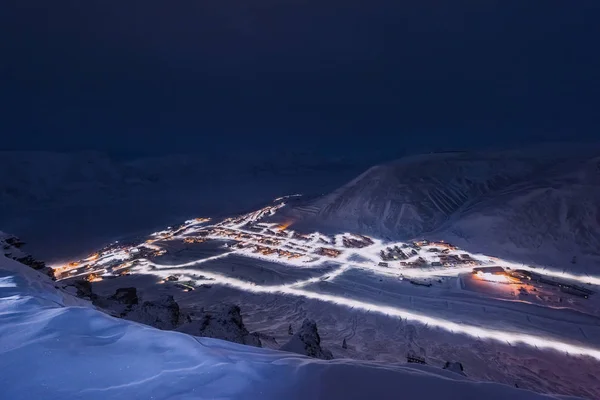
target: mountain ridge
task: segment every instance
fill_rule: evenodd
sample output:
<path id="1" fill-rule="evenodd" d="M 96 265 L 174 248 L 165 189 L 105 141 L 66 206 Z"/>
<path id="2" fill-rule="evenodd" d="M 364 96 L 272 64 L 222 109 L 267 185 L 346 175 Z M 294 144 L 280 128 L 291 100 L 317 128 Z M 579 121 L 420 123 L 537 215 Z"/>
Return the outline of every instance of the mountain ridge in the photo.
<path id="1" fill-rule="evenodd" d="M 319 229 L 346 230 L 373 235 L 381 238 L 408 240 L 424 237 L 456 241 L 468 250 L 507 256 L 530 263 L 551 263 L 563 265 L 576 256 L 596 265 L 600 265 L 600 196 L 600 151 L 594 148 L 555 153 L 555 149 L 545 149 L 539 153 L 516 150 L 496 152 L 474 152 L 429 154 L 409 157 L 370 168 L 351 181 L 330 193 L 312 202 L 286 211 L 287 215 L 302 224 L 314 226 Z"/>

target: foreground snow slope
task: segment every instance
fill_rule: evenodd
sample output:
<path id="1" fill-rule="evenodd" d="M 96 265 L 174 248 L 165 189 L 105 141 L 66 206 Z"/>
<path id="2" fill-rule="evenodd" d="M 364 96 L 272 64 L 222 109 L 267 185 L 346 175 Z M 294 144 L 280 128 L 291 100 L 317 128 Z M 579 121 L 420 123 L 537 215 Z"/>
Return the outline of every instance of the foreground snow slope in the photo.
<path id="1" fill-rule="evenodd" d="M 55 288 L 54 283 L 45 276 L 12 260 L 0 256 L 0 399 L 167 399 L 171 400 L 221 398 L 258 399 L 336 399 L 384 399 L 388 398 L 451 399 L 540 399 L 563 398 L 542 395 L 498 384 L 475 382 L 454 372 L 426 366 L 412 367 L 401 365 L 370 364 L 347 360 L 321 361 L 292 354 L 245 346 L 213 339 L 199 338 L 172 331 L 161 331 L 147 326 L 113 318 L 94 309 L 87 303 Z"/>

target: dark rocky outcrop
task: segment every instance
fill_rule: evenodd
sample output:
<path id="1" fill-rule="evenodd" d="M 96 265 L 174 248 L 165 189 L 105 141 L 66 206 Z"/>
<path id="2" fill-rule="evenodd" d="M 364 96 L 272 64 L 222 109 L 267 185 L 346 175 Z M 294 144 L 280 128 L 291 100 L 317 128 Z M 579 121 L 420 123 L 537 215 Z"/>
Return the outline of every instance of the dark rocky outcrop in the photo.
<path id="1" fill-rule="evenodd" d="M 28 255 L 20 258 L 16 258 L 16 262 L 17 261 L 30 267 L 37 270 L 41 270 L 45 268 L 46 268 L 46 266 L 45 262 L 38 260 L 34 258 L 30 255 Z"/>
<path id="2" fill-rule="evenodd" d="M 94 305 L 108 312 L 112 315 L 123 318 L 127 316 L 139 302 L 139 298 L 135 287 L 129 287 L 125 288 L 118 288 L 113 296 L 106 297 L 94 296 L 93 301 Z"/>
<path id="3" fill-rule="evenodd" d="M 190 322 L 181 326 L 178 330 L 182 332 L 197 336 L 215 338 L 257 347 L 263 347 L 258 334 L 249 332 L 243 323 L 240 307 L 234 305 L 220 305 L 213 308 L 209 311 L 203 311 Z"/>
<path id="4" fill-rule="evenodd" d="M 164 330 L 172 330 L 178 327 L 183 322 L 188 320 L 187 315 L 181 312 L 178 304 L 171 295 L 165 295 L 155 300 L 142 302 L 135 287 L 118 288 L 113 295 L 106 297 L 93 294 L 91 284 L 86 281 L 77 281 L 73 285 L 77 290 L 77 296 L 87 299 L 91 299 L 95 306 L 112 315 L 118 317 L 149 325 Z"/>
<path id="5" fill-rule="evenodd" d="M 137 293 L 137 289 L 134 287 L 129 287 L 125 288 L 120 288 L 116 290 L 115 294 L 110 297 L 110 299 L 129 306 L 137 305 L 139 300 Z"/>
<path id="6" fill-rule="evenodd" d="M 72 286 L 76 288 L 77 291 L 76 294 L 78 297 L 90 300 L 94 300 L 97 296 L 93 293 L 92 288 L 92 286 L 90 282 L 85 280 L 78 280 L 74 282 Z"/>
<path id="7" fill-rule="evenodd" d="M 260 339 L 261 343 L 262 344 L 267 343 L 270 345 L 266 347 L 279 347 L 279 344 L 274 336 L 267 334 L 263 332 L 257 332 L 252 334 L 256 336 Z"/>
<path id="8" fill-rule="evenodd" d="M 193 335 L 219 339 L 257 347 L 263 347 L 258 333 L 249 333 L 243 322 L 240 307 L 233 305 L 219 305 L 208 311 L 203 310 L 192 319 L 190 315 L 181 311 L 178 304 L 171 295 L 165 295 L 155 300 L 143 302 L 135 287 L 118 288 L 112 296 L 99 296 L 93 293 L 91 283 L 85 280 L 78 280 L 68 286 L 77 290 L 76 296 L 92 301 L 94 305 L 108 314 L 148 325 L 164 330 L 176 330 Z M 276 345 L 276 340 L 272 337 L 265 336 L 265 340 Z"/>
<path id="9" fill-rule="evenodd" d="M 15 248 L 21 248 L 25 243 L 17 237 L 13 236 L 12 236 L 5 239 L 6 244 Z"/>
<path id="10" fill-rule="evenodd" d="M 0 244 L 2 248 L 2 251 L 5 256 L 30 267 L 43 273 L 55 280 L 55 277 L 52 268 L 46 266 L 45 262 L 36 259 L 22 250 L 22 247 L 26 244 L 16 236 L 0 232 Z"/>
<path id="11" fill-rule="evenodd" d="M 314 320 L 305 319 L 299 331 L 293 336 L 291 340 L 280 348 L 280 350 L 292 352 L 309 356 L 310 357 L 328 360 L 334 359 L 332 354 L 329 350 L 321 348 L 321 339 L 319 335 L 316 323 Z"/>
<path id="12" fill-rule="evenodd" d="M 453 362 L 447 361 L 444 366 L 443 368 L 461 375 L 466 376 L 462 363 L 458 362 Z"/>
<path id="13" fill-rule="evenodd" d="M 159 329 L 168 330 L 172 330 L 176 328 L 180 325 L 180 319 L 185 318 L 181 312 L 178 304 L 171 295 L 165 295 L 156 300 L 143 302 L 141 305 L 134 306 L 125 316 L 127 319 L 153 326 Z"/>

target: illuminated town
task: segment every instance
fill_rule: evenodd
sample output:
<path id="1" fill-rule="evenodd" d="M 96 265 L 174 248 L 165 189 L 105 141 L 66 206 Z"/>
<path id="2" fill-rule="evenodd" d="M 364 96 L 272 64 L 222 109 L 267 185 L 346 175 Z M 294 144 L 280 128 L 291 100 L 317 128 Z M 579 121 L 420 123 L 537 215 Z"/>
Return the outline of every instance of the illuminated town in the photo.
<path id="1" fill-rule="evenodd" d="M 387 243 L 368 236 L 351 233 L 329 235 L 317 232 L 303 233 L 292 230 L 293 220 L 282 223 L 267 222 L 285 205 L 286 198 L 280 198 L 271 205 L 247 214 L 214 222 L 208 218 L 196 218 L 154 233 L 148 239 L 137 244 L 113 243 L 84 259 L 52 267 L 58 280 L 81 278 L 94 282 L 132 274 L 156 275 L 157 284 L 172 284 L 188 293 L 203 285 L 222 285 L 253 293 L 277 293 L 308 298 L 396 316 L 454 332 L 506 342 L 521 342 L 577 354 L 585 354 L 600 359 L 600 351 L 526 334 L 508 335 L 504 332 L 461 324 L 414 313 L 409 310 L 359 301 L 341 296 L 318 293 L 308 289 L 311 284 L 333 281 L 353 269 L 406 281 L 414 286 L 429 287 L 447 278 L 456 277 L 476 288 L 480 285 L 495 285 L 495 290 L 507 295 L 536 297 L 549 290 L 557 301 L 585 301 L 596 292 L 592 287 L 600 284 L 600 278 L 591 276 L 578 276 L 527 265 L 516 264 L 493 257 L 466 252 L 448 242 L 423 240 Z M 316 277 L 279 285 L 262 285 L 208 270 L 198 270 L 198 266 L 213 260 L 235 256 L 275 263 L 292 268 L 311 270 L 329 266 L 330 270 Z M 213 242 L 222 253 L 179 264 L 159 263 L 172 244 L 177 243 L 183 246 L 202 246 Z"/>

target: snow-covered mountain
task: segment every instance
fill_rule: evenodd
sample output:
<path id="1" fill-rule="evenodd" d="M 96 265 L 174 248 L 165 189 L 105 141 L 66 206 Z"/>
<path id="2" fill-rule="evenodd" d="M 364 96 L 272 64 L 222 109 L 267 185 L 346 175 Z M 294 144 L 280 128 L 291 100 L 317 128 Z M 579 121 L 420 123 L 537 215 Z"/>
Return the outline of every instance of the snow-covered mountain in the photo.
<path id="1" fill-rule="evenodd" d="M 544 395 L 499 384 L 478 382 L 449 370 L 427 366 L 420 366 L 372 364 L 348 360 L 321 361 L 294 354 L 246 346 L 214 339 L 194 337 L 180 332 L 159 330 L 148 326 L 110 316 L 95 309 L 91 304 L 62 290 L 46 276 L 13 260 L 0 255 L 0 376 L 1 398 L 14 400 L 23 399 L 149 399 L 162 400 L 223 398 L 234 399 L 384 399 L 409 398 L 432 399 L 556 399 L 565 397 Z"/>
<path id="2" fill-rule="evenodd" d="M 39 152 L 0 152 L 0 227 L 28 239 L 32 253 L 49 261 L 84 254 L 105 243 L 133 234 L 144 232 L 192 217 L 220 214 L 230 214 L 257 207 L 277 197 L 291 193 L 318 194 L 326 193 L 358 173 L 366 164 L 364 160 L 334 159 L 298 154 L 277 154 L 268 159 L 253 159 L 251 154 L 229 154 L 209 155 L 203 154 L 171 155 L 130 159 L 119 159 L 97 152 L 65 153 Z"/>
<path id="3" fill-rule="evenodd" d="M 288 211 L 294 219 L 322 227 L 362 232 L 385 238 L 410 239 L 424 236 L 454 241 L 469 250 L 513 258 L 518 261 L 573 268 L 583 271 L 592 263 L 600 265 L 600 154 L 599 148 L 577 149 L 544 148 L 513 151 L 440 153 L 409 157 L 387 164 L 373 167 L 347 184 L 320 199 Z"/>
<path id="4" fill-rule="evenodd" d="M 320 158 L 295 155 L 278 155 L 271 159 L 254 160 L 247 155 L 231 154 L 208 155 L 200 154 L 188 154 L 126 159 L 119 159 L 97 152 L 60 153 L 48 152 L 0 152 L 0 168 L 3 178 L 0 184 L 0 208 L 23 207 L 37 208 L 89 204 L 104 204 L 130 196 L 151 195 L 158 191 L 184 193 L 201 192 L 227 182 L 240 182 L 252 178 L 261 180 L 281 176 L 313 175 L 317 172 L 343 170 L 356 163 L 354 160 Z"/>

